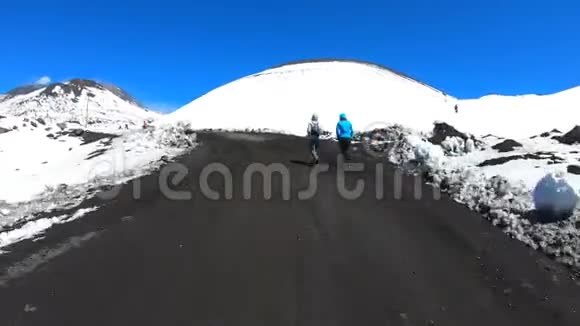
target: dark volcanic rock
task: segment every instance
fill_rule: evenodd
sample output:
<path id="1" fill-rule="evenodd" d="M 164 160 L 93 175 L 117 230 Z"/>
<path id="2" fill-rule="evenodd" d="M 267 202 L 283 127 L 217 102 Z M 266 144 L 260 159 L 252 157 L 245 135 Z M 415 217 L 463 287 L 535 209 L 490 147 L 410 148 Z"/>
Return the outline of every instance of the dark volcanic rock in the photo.
<path id="1" fill-rule="evenodd" d="M 10 129 L 8 129 L 0 127 L 0 134 L 6 133 L 10 131 Z"/>
<path id="2" fill-rule="evenodd" d="M 534 139 L 540 137 L 546 138 L 552 136 L 554 134 L 561 134 L 561 132 L 557 129 L 552 129 L 552 130 L 548 132 L 544 132 L 538 135 L 537 135 L 530 137 L 530 139 Z"/>
<path id="3" fill-rule="evenodd" d="M 479 164 L 478 163 L 478 167 L 490 166 L 503 164 L 513 160 L 544 160 L 549 159 L 548 165 L 549 164 L 563 163 L 561 162 L 565 161 L 560 157 L 556 156 L 552 153 L 538 152 L 533 154 L 513 155 L 509 156 L 499 157 L 487 160 Z"/>
<path id="4" fill-rule="evenodd" d="M 37 126 L 36 122 L 32 121 L 30 121 L 30 124 L 34 127 L 36 128 L 38 125 Z"/>
<path id="5" fill-rule="evenodd" d="M 552 138 L 557 140 L 561 143 L 570 145 L 578 143 L 580 143 L 580 126 L 575 126 L 574 128 L 567 133 L 562 136 L 555 136 Z"/>
<path id="6" fill-rule="evenodd" d="M 465 140 L 469 138 L 467 135 L 457 130 L 452 126 L 444 122 L 436 122 L 434 128 L 432 137 L 428 140 L 432 143 L 436 145 L 440 145 L 447 137 L 459 137 Z"/>
<path id="7" fill-rule="evenodd" d="M 37 122 L 43 125 L 46 125 L 46 121 L 45 123 L 44 119 L 40 118 L 35 119 L 37 120 Z"/>
<path id="8" fill-rule="evenodd" d="M 103 145 L 108 146 L 112 144 L 112 140 L 118 136 L 111 134 L 96 132 L 89 131 L 85 131 L 81 129 L 76 129 L 71 132 L 65 131 L 58 134 L 68 134 L 73 136 L 80 137 L 83 141 L 80 145 L 85 145 L 99 141 L 102 141 Z"/>
<path id="9" fill-rule="evenodd" d="M 23 86 L 10 90 L 7 94 L 7 98 L 12 98 L 19 95 L 25 95 L 40 89 L 44 87 L 43 85 L 35 84 L 33 85 L 27 85 Z"/>
<path id="10" fill-rule="evenodd" d="M 538 136 L 545 138 L 550 136 L 551 135 L 550 132 L 545 132 L 541 134 Z M 534 136 L 530 138 L 532 138 L 533 139 L 537 137 L 535 136 Z"/>
<path id="11" fill-rule="evenodd" d="M 56 124 L 58 128 L 59 127 L 61 130 L 65 130 L 67 126 L 65 122 L 61 122 Z"/>
<path id="12" fill-rule="evenodd" d="M 568 165 L 567 170 L 567 172 L 573 174 L 580 175 L 580 166 L 576 165 Z"/>
<path id="13" fill-rule="evenodd" d="M 517 147 L 522 147 L 522 144 L 521 144 L 516 141 L 511 139 L 508 139 L 504 141 L 493 146 L 491 147 L 494 149 L 500 152 L 508 152 L 512 151 Z"/>
<path id="14" fill-rule="evenodd" d="M 573 215 L 573 211 L 562 212 L 557 214 L 551 211 L 546 209 L 542 210 L 534 209 L 523 214 L 522 218 L 526 219 L 534 224 L 544 224 L 555 223 L 561 221 L 567 220 L 571 216 Z M 543 240 L 539 238 L 534 240 L 538 242 Z"/>

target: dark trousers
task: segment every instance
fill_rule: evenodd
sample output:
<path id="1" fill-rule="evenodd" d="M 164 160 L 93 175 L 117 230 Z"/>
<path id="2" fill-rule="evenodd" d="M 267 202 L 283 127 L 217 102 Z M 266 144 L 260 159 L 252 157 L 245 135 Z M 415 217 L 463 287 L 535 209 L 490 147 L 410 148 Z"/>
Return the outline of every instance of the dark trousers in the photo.
<path id="1" fill-rule="evenodd" d="M 313 161 L 319 161 L 319 147 L 320 141 L 318 137 L 311 137 L 310 140 L 310 144 L 309 144 L 312 157 Z"/>
<path id="2" fill-rule="evenodd" d="M 341 153 L 345 158 L 346 159 L 350 158 L 349 157 L 348 151 L 350 146 L 351 140 L 350 138 L 340 138 L 339 141 L 339 145 Z"/>

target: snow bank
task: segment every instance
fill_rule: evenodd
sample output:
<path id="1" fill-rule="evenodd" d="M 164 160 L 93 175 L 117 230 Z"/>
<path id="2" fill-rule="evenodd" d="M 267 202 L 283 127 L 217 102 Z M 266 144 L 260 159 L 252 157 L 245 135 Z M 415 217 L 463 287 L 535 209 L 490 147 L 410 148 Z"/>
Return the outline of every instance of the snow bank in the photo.
<path id="1" fill-rule="evenodd" d="M 429 169 L 439 169 L 441 165 L 445 159 L 445 156 L 441 147 L 434 145 L 422 138 L 414 135 L 407 136 L 407 141 L 413 149 L 413 154 L 414 160 L 429 167 Z"/>
<path id="2" fill-rule="evenodd" d="M 50 218 L 45 218 L 33 221 L 28 222 L 16 229 L 9 231 L 0 233 L 0 248 L 10 245 L 23 240 L 32 238 L 34 235 L 38 234 L 54 225 L 63 221 L 67 219 L 68 215 L 63 215 Z"/>
<path id="3" fill-rule="evenodd" d="M 535 208 L 551 212 L 571 214 L 576 205 L 578 198 L 572 186 L 560 175 L 556 173 L 541 177 L 535 188 L 529 182 L 507 175 L 489 174 L 486 168 L 477 167 L 477 163 L 489 159 L 490 155 L 500 156 L 509 154 L 499 153 L 486 144 L 480 151 L 466 151 L 459 156 L 455 149 L 463 146 L 448 146 L 444 140 L 440 145 L 434 145 L 427 141 L 424 135 L 402 127 L 386 129 L 382 132 L 392 136 L 366 138 L 366 142 L 377 145 L 376 138 L 390 138 L 394 140 L 387 146 L 368 146 L 367 150 L 375 150 L 409 173 L 419 173 L 425 176 L 427 181 L 437 186 L 454 200 L 481 214 L 511 237 L 545 253 L 570 266 L 580 269 L 580 231 L 577 226 L 580 225 L 580 214 L 561 220 L 548 223 L 538 218 Z M 530 169 L 517 168 L 519 172 L 530 176 Z M 500 164 L 499 173 L 508 172 Z M 542 143 L 535 146 L 546 149 L 547 145 Z M 453 140 L 446 139 L 449 144 L 459 144 Z M 534 142 L 526 145 L 534 150 Z M 550 140 L 542 139 L 546 144 L 550 144 Z M 463 148 L 468 149 L 466 143 Z"/>
<path id="4" fill-rule="evenodd" d="M 67 215 L 63 215 L 46 218 L 41 218 L 27 222 L 21 226 L 12 230 L 3 232 L 0 233 L 0 248 L 2 248 L 20 241 L 33 238 L 41 234 L 48 229 L 57 224 L 60 224 L 72 221 L 98 209 L 98 206 L 86 208 L 77 210 L 72 216 Z"/>

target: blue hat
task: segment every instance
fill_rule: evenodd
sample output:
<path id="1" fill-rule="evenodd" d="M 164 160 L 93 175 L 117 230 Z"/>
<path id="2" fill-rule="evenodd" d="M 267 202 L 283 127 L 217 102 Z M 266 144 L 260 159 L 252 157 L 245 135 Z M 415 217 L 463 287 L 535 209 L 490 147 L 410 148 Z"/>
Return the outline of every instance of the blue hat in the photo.
<path id="1" fill-rule="evenodd" d="M 339 117 L 340 117 L 341 120 L 346 120 L 346 114 L 345 113 L 341 113 Z"/>

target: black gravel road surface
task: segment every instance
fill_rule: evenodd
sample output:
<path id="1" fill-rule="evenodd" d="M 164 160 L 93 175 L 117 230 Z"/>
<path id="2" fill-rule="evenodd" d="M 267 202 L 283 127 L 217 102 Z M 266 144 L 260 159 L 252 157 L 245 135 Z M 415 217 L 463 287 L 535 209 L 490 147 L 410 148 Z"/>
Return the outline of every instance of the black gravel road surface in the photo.
<path id="1" fill-rule="evenodd" d="M 303 162 L 308 160 L 307 139 L 288 136 L 208 133 L 199 135 L 202 144 L 196 150 L 176 160 L 188 169 L 188 175 L 176 185 L 169 184 L 171 191 L 190 191 L 192 197 L 173 201 L 160 186 L 160 173 L 138 179 L 140 192 L 134 192 L 136 183 L 125 185 L 114 199 L 92 199 L 82 206 L 101 205 L 99 210 L 75 221 L 52 228 L 43 239 L 18 243 L 0 257 L 0 325 L 100 325 L 220 325 L 313 325 L 444 325 L 487 326 L 580 325 L 580 288 L 569 271 L 550 259 L 509 238 L 483 218 L 444 197 L 436 199 L 428 185 L 416 185 L 413 177 L 403 177 L 401 195 L 397 194 L 395 168 L 384 165 L 384 197 L 377 200 L 377 160 L 363 153 L 361 146 L 354 146 L 353 163 L 366 163 L 364 172 L 346 172 L 346 187 L 353 190 L 356 180 L 364 180 L 364 191 L 358 199 L 344 199 L 337 187 L 336 144 L 327 141 L 321 143 L 322 162 L 331 162 L 330 171 L 318 174 L 318 188 L 313 198 L 302 201 L 297 194 L 308 187 L 312 168 Z M 272 179 L 272 198 L 266 201 L 261 176 L 252 177 L 251 198 L 245 200 L 243 176 L 249 163 L 282 163 L 290 173 L 290 200 L 283 198 L 283 178 L 276 174 Z M 225 181 L 217 172 L 208 176 L 208 184 L 221 194 L 219 199 L 210 199 L 202 193 L 199 181 L 203 168 L 213 163 L 221 163 L 231 171 L 233 178 L 232 199 L 224 198 Z M 416 186 L 423 188 L 421 199 L 415 198 Z"/>

